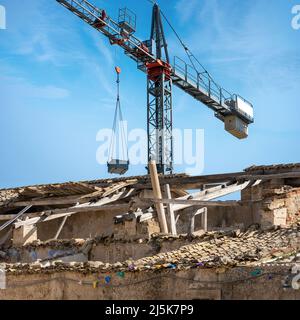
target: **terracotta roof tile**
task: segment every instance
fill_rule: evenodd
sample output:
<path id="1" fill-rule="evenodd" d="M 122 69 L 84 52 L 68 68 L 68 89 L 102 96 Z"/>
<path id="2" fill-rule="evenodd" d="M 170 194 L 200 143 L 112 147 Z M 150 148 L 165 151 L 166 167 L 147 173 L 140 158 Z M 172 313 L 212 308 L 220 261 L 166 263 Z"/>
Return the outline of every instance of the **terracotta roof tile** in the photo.
<path id="1" fill-rule="evenodd" d="M 275 229 L 267 231 L 254 231 L 243 233 L 240 237 L 236 237 L 233 233 L 231 236 L 227 235 L 217 239 L 212 238 L 208 240 L 204 238 L 175 250 L 165 253 L 161 253 L 133 261 L 129 260 L 112 264 L 97 261 L 93 261 L 82 263 L 73 262 L 69 263 L 55 262 L 51 262 L 27 264 L 7 264 L 7 271 L 14 274 L 71 271 L 86 273 L 125 271 L 133 271 L 137 272 L 146 271 L 155 271 L 167 269 L 181 270 L 195 268 L 211 268 L 243 266 L 249 266 L 269 263 L 292 262 L 299 257 L 300 247 L 300 226 L 297 225 L 288 229 Z"/>

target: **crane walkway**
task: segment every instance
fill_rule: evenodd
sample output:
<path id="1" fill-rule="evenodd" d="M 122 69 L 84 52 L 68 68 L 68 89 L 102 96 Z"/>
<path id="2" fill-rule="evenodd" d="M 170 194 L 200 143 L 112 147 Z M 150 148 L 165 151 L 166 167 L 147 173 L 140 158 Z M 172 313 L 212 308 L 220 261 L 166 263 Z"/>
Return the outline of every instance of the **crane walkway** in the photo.
<path id="1" fill-rule="evenodd" d="M 220 87 L 213 81 L 210 78 L 206 73 L 199 73 L 194 68 L 178 57 L 175 57 L 174 62 L 172 76 L 173 84 L 181 89 L 185 92 L 211 109 L 215 112 L 216 117 L 223 121 L 225 116 L 231 115 L 233 114 L 243 119 L 248 124 L 253 122 L 253 118 L 237 109 L 236 109 L 234 105 L 230 105 L 230 101 L 236 101 L 237 95 L 229 93 L 228 91 Z"/>

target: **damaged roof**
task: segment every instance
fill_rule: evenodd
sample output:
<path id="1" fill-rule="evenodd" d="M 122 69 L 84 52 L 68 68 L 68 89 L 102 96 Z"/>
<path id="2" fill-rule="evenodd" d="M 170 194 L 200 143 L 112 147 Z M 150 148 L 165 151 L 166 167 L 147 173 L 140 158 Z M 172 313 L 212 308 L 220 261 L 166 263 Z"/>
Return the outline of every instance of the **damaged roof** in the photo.
<path id="1" fill-rule="evenodd" d="M 0 207 L 6 207 L 13 204 L 17 202 L 35 201 L 46 199 L 61 199 L 65 198 L 70 199 L 65 203 L 74 203 L 82 201 L 92 201 L 99 198 L 104 197 L 130 185 L 132 183 L 120 182 L 113 183 L 107 187 L 98 187 L 90 183 L 76 182 L 70 182 L 68 183 L 56 184 L 32 186 L 25 187 L 13 189 L 6 189 L 0 190 Z M 88 199 L 84 198 L 88 197 Z"/>
<path id="2" fill-rule="evenodd" d="M 75 262 L 64 263 L 58 260 L 54 261 L 37 262 L 29 264 L 19 263 L 6 265 L 6 271 L 10 274 L 19 274 L 52 273 L 68 271 L 72 271 L 86 274 L 89 273 L 102 273 L 121 271 L 127 272 L 156 271 L 171 269 L 180 271 L 195 268 L 221 268 L 219 267 L 231 268 L 237 266 L 251 266 L 277 264 L 284 263 L 289 264 L 299 262 L 300 244 L 300 223 L 288 228 L 273 228 L 267 231 L 250 229 L 246 232 L 234 231 L 225 235 L 217 232 L 211 232 L 195 238 L 192 242 L 179 248 L 179 249 L 142 258 L 135 261 L 129 260 L 110 264 L 101 261 Z M 158 236 L 150 240 L 159 242 L 168 241 L 175 241 L 180 237 L 162 236 Z"/>
<path id="3" fill-rule="evenodd" d="M 90 195 L 95 196 L 95 198 L 103 197 L 108 195 L 114 191 L 118 191 L 120 189 L 137 183 L 141 184 L 150 183 L 150 178 L 149 174 L 144 176 L 140 176 L 123 178 L 94 180 L 90 181 L 60 183 L 30 186 L 7 189 L 0 189 L 0 206 L 7 206 L 18 201 L 29 201 L 35 199 L 55 198 L 72 196 L 80 198 L 81 196 Z M 184 174 L 178 174 L 174 175 L 164 176 L 164 179 L 178 178 L 187 176 Z"/>
<path id="4" fill-rule="evenodd" d="M 272 173 L 277 172 L 280 170 L 281 173 L 288 171 L 299 171 L 300 169 L 300 163 L 289 163 L 291 164 L 287 164 L 267 165 L 262 165 L 258 166 L 254 165 L 247 168 L 243 171 L 250 173 Z"/>
<path id="5" fill-rule="evenodd" d="M 151 188 L 151 182 L 149 175 L 117 178 L 113 179 L 103 179 L 78 182 L 71 182 L 30 186 L 0 190 L 0 208 L 7 206 L 19 201 L 28 201 L 47 198 L 49 199 L 63 197 L 71 197 L 78 198 L 87 195 L 105 196 L 109 190 L 118 190 L 123 187 L 131 186 L 136 189 Z M 160 180 L 161 184 L 168 184 L 175 189 L 184 189 L 188 190 L 201 188 L 204 185 L 212 183 L 223 183 L 246 179 L 245 176 L 254 175 L 253 179 L 255 179 L 255 175 L 264 175 L 272 174 L 289 173 L 294 174 L 299 172 L 299 177 L 297 174 L 291 177 L 296 178 L 300 177 L 300 163 L 294 164 L 286 164 L 262 166 L 252 166 L 240 172 L 202 176 L 195 176 L 191 177 L 185 174 L 177 174 L 160 176 Z"/>

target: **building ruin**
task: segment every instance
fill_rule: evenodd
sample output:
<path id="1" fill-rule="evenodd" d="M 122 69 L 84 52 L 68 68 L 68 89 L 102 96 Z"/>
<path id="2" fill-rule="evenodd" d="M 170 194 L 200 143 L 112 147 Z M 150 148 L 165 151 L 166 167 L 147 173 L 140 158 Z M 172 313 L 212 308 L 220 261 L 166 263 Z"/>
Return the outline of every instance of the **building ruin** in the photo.
<path id="1" fill-rule="evenodd" d="M 241 172 L 191 177 L 183 174 L 157 176 L 160 190 L 156 190 L 153 176 L 146 176 L 33 186 L 0 190 L 0 263 L 6 266 L 6 290 L 0 290 L 0 299 L 206 299 L 300 299 L 300 292 L 294 279 L 298 275 L 300 238 L 300 164 L 272 166 L 253 166 Z M 221 201 L 220 198 L 236 192 L 241 192 L 240 200 Z M 162 232 L 162 219 L 164 215 L 168 232 Z"/>

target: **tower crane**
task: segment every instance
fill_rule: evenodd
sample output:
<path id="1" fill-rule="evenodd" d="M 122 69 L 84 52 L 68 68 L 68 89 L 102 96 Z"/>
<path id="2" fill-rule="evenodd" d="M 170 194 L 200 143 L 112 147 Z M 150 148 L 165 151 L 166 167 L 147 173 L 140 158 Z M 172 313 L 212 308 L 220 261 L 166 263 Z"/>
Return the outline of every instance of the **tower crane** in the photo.
<path id="1" fill-rule="evenodd" d="M 120 46 L 126 55 L 137 63 L 137 68 L 147 75 L 147 122 L 148 144 L 148 161 L 156 160 L 158 173 L 173 173 L 173 142 L 172 129 L 173 125 L 172 114 L 173 109 L 172 92 L 173 86 L 176 86 L 212 110 L 217 118 L 225 123 L 225 130 L 237 138 L 244 139 L 248 137 L 248 126 L 254 122 L 253 105 L 238 94 L 233 94 L 218 85 L 184 44 L 158 5 L 153 0 L 153 7 L 150 39 L 143 41 L 135 36 L 136 28 L 136 16 L 133 12 L 126 8 L 119 10 L 119 17 L 118 22 L 111 18 L 104 9 L 100 9 L 87 0 L 55 0 L 110 40 L 110 44 Z M 167 21 L 184 47 L 190 61 L 190 65 L 176 56 L 171 63 L 164 31 L 162 16 Z M 201 66 L 201 71 L 196 67 L 196 63 Z"/>

